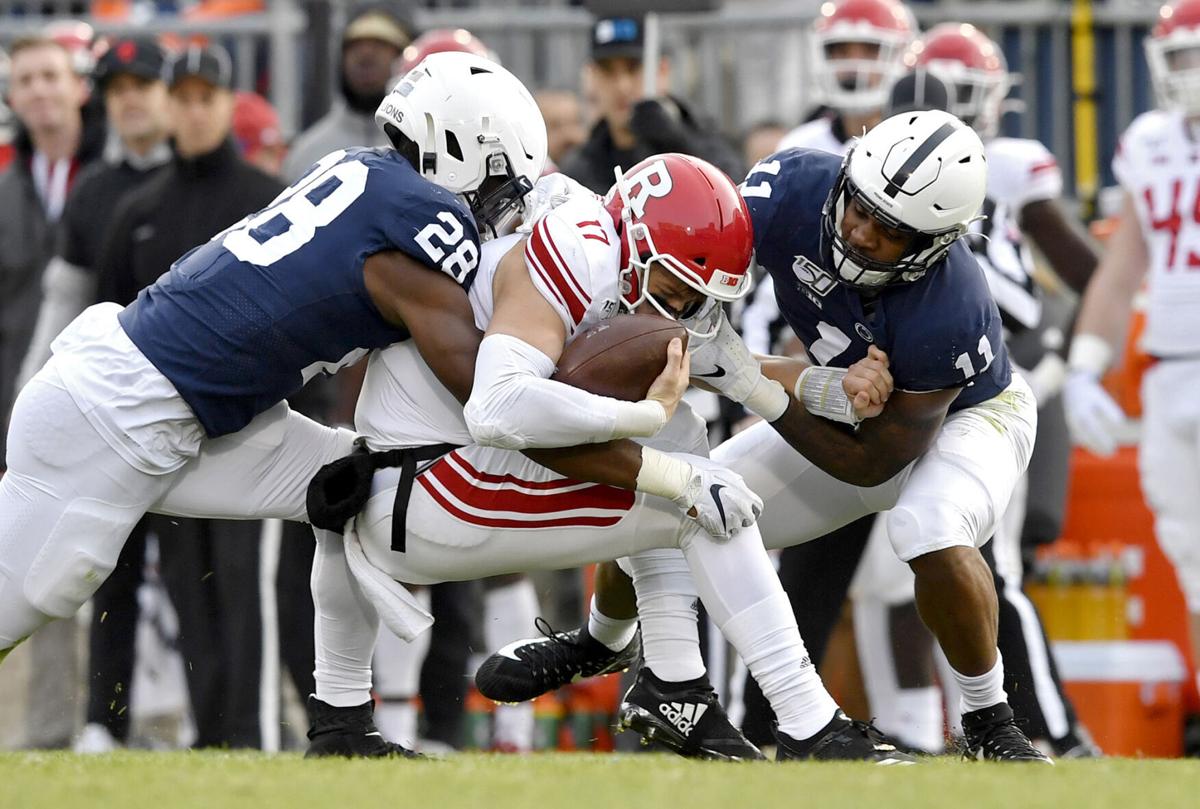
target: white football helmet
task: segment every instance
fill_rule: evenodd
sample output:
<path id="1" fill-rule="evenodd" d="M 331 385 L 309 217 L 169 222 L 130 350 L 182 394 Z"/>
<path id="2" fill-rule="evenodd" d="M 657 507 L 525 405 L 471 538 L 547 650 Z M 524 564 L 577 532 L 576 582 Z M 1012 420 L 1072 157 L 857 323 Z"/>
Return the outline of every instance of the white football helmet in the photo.
<path id="1" fill-rule="evenodd" d="M 872 289 L 894 282 L 917 280 L 944 256 L 951 246 L 975 221 L 985 198 L 987 169 L 984 145 L 976 132 L 950 113 L 934 110 L 903 113 L 886 119 L 857 141 L 847 155 L 822 212 L 823 249 L 840 281 L 857 288 Z M 875 260 L 848 242 L 841 233 L 843 215 L 852 200 L 888 227 L 911 236 L 902 256 L 892 263 Z"/>
<path id="2" fill-rule="evenodd" d="M 530 93 L 512 73 L 486 58 L 470 53 L 444 52 L 429 55 L 403 77 L 383 101 L 374 116 L 397 150 L 406 156 L 427 180 L 465 197 L 482 232 L 489 230 L 494 234 L 510 216 L 521 209 L 524 198 L 542 172 L 547 154 L 547 134 L 542 116 Z"/>

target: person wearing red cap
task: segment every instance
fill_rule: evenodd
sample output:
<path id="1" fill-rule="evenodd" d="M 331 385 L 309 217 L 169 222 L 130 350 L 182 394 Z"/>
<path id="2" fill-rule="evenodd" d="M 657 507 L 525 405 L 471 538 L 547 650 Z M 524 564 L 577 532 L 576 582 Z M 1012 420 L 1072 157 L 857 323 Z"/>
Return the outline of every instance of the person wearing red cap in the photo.
<path id="1" fill-rule="evenodd" d="M 233 119 L 233 136 L 245 161 L 272 176 L 281 177 L 283 173 L 283 166 L 287 153 L 287 147 L 281 132 L 278 115 L 271 103 L 257 93 L 243 91 L 235 93 Z"/>

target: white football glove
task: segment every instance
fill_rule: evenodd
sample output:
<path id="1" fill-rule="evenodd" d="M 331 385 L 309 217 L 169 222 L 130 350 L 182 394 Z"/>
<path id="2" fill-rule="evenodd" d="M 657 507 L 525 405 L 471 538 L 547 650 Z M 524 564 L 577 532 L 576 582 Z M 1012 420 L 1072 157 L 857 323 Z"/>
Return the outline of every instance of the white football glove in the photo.
<path id="1" fill-rule="evenodd" d="M 540 177 L 525 199 L 525 212 L 523 223 L 517 228 L 518 232 L 526 233 L 531 231 L 538 220 L 551 211 L 575 196 L 582 194 L 595 196 L 594 192 L 560 172 Z"/>
<path id="2" fill-rule="evenodd" d="M 703 342 L 697 341 L 696 347 L 689 351 L 691 359 L 691 378 L 701 381 L 731 400 L 739 403 L 744 402 L 753 390 L 761 375 L 761 366 L 732 326 L 723 310 L 717 307 L 715 317 L 719 319 L 716 334 Z"/>
<path id="3" fill-rule="evenodd" d="M 1062 390 L 1065 413 L 1068 426 L 1073 441 L 1099 456 L 1111 456 L 1117 448 L 1116 434 L 1125 420 L 1125 414 L 1092 373 L 1077 370 L 1070 373 Z"/>
<path id="4" fill-rule="evenodd" d="M 683 494 L 672 501 L 686 514 L 694 508 L 696 516 L 688 515 L 716 539 L 729 539 L 742 529 L 753 525 L 762 511 L 763 502 L 745 483 L 741 476 L 716 462 L 700 456 L 670 453 L 691 465 L 693 473 Z"/>

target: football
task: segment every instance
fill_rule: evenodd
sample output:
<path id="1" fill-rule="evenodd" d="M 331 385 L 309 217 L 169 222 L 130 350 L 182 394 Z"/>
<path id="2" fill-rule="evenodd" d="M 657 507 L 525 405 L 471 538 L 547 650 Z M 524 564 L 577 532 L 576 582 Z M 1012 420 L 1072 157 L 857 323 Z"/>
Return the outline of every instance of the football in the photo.
<path id="1" fill-rule="evenodd" d="M 686 352 L 688 335 L 685 328 L 677 322 L 655 314 L 636 313 L 619 315 L 587 329 L 566 346 L 560 358 L 553 378 L 592 393 L 629 401 L 638 401 L 644 398 L 650 386 L 662 371 L 666 361 L 668 343 L 675 338 L 681 338 Z"/>

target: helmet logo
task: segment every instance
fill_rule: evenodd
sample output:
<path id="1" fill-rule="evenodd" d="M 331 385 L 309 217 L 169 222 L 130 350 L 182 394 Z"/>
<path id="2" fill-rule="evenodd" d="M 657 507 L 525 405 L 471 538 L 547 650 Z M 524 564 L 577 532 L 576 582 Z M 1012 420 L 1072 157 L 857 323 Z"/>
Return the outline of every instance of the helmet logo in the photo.
<path id="1" fill-rule="evenodd" d="M 645 207 L 649 199 L 665 197 L 672 191 L 673 183 L 664 160 L 656 160 L 635 174 L 623 178 L 619 184 L 622 194 L 634 218 L 641 219 L 644 215 Z"/>

